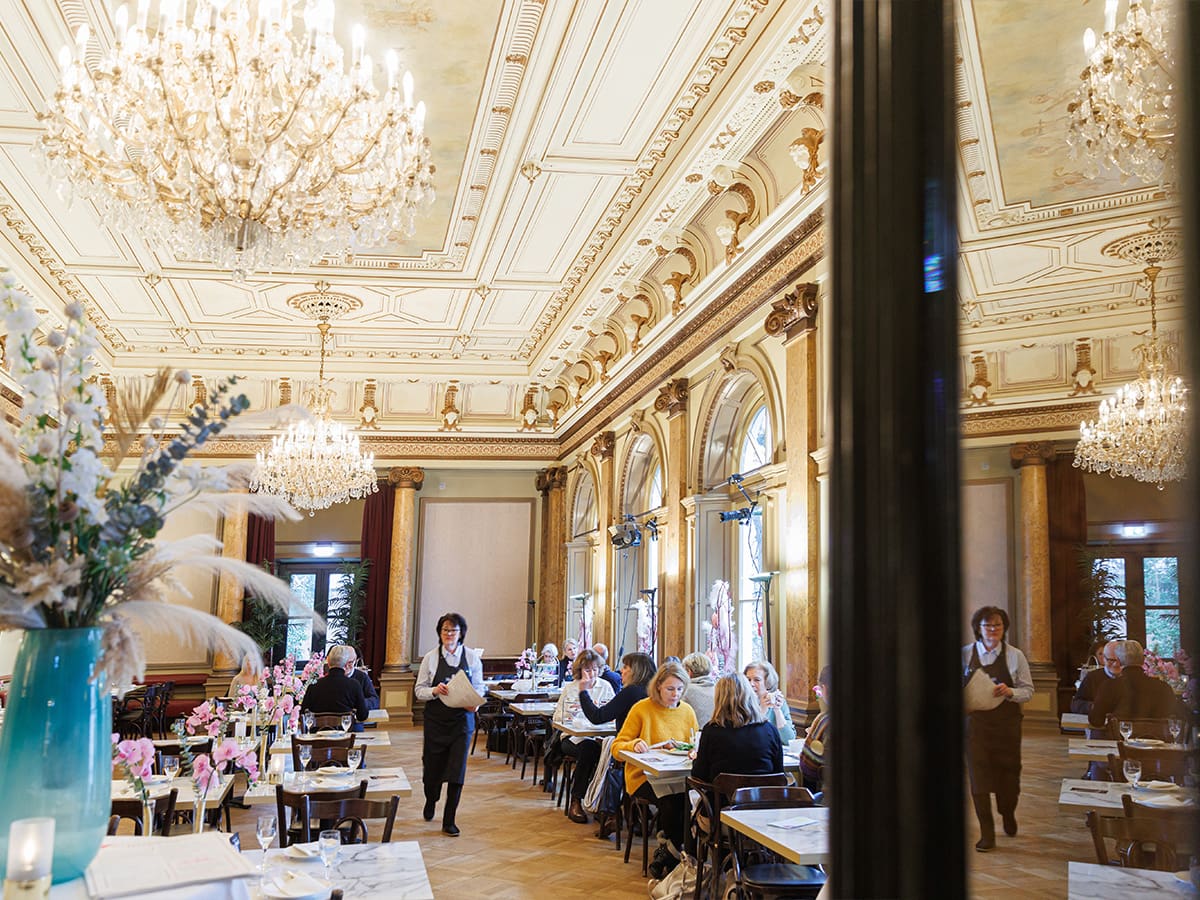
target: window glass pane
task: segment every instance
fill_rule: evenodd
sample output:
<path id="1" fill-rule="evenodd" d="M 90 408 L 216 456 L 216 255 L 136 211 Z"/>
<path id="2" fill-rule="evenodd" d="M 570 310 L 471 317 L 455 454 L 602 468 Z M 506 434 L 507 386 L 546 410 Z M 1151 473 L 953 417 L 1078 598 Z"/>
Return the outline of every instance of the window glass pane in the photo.
<path id="1" fill-rule="evenodd" d="M 751 418 L 742 447 L 739 471 L 744 473 L 758 468 L 770 462 L 771 452 L 771 440 L 769 419 L 765 405 L 756 411 Z"/>
<path id="2" fill-rule="evenodd" d="M 660 507 L 663 503 L 662 469 L 661 465 L 656 465 L 653 471 L 650 482 L 648 492 L 646 509 L 651 510 Z"/>
<path id="3" fill-rule="evenodd" d="M 313 628 L 311 617 L 289 617 L 287 632 L 287 654 L 293 655 L 298 659 L 308 659 L 312 653 Z M 316 573 L 295 573 L 289 577 L 289 587 L 299 603 L 309 609 L 314 607 L 316 584 Z"/>
<path id="4" fill-rule="evenodd" d="M 1146 611 L 1146 649 L 1159 656 L 1174 658 L 1178 653 L 1180 646 L 1180 626 L 1178 609 L 1148 609 Z"/>
<path id="5" fill-rule="evenodd" d="M 761 516 L 752 516 L 748 524 L 737 526 L 739 543 L 739 608 L 737 626 L 739 649 L 739 670 L 751 661 L 763 659 L 762 606 L 759 596 L 759 586 L 749 579 L 761 571 L 763 534 Z"/>
<path id="6" fill-rule="evenodd" d="M 1123 557 L 1096 559 L 1093 565 L 1093 576 L 1088 586 L 1092 596 L 1084 599 L 1093 604 L 1094 610 L 1089 618 L 1102 618 L 1107 626 L 1104 635 L 1125 638 L 1128 634 L 1125 602 L 1126 576 L 1126 563 Z"/>
<path id="7" fill-rule="evenodd" d="M 1146 607 L 1159 607 L 1164 606 L 1179 607 L 1179 592 L 1177 572 L 1177 557 L 1148 557 L 1143 560 L 1145 603 Z"/>
<path id="8" fill-rule="evenodd" d="M 345 618 L 349 611 L 349 602 L 346 592 L 353 582 L 352 577 L 344 573 L 331 573 L 329 577 L 329 593 L 326 617 L 327 621 L 326 643 L 327 647 L 346 643 L 347 625 Z"/>

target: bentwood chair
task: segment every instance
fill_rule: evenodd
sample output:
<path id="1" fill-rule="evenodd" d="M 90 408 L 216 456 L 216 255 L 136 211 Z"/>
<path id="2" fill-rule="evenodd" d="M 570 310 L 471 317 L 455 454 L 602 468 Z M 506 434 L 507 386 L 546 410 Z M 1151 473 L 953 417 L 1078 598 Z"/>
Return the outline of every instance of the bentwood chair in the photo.
<path id="1" fill-rule="evenodd" d="M 1143 781 L 1158 780 L 1170 781 L 1182 785 L 1195 766 L 1196 760 L 1194 752 L 1179 748 L 1147 748 L 1135 747 L 1123 742 L 1118 742 L 1119 757 L 1109 754 L 1109 764 L 1114 774 L 1114 780 L 1124 781 L 1122 763 L 1126 760 L 1135 760 L 1141 763 Z"/>
<path id="2" fill-rule="evenodd" d="M 1110 713 L 1106 718 L 1105 725 L 1108 739 L 1120 741 L 1124 740 L 1120 733 L 1119 728 L 1121 721 L 1130 721 L 1132 725 L 1132 739 L 1141 739 L 1158 740 L 1167 742 L 1171 740 L 1168 718 L 1146 718 L 1124 719 Z"/>
<path id="3" fill-rule="evenodd" d="M 399 795 L 393 795 L 387 800 L 346 799 L 338 800 L 314 800 L 306 794 L 300 820 L 302 828 L 314 819 L 333 821 L 332 827 L 342 832 L 342 844 L 370 843 L 365 820 L 374 819 L 384 819 L 380 843 L 390 843 L 399 801 Z M 308 841 L 309 837 L 302 837 L 300 841 Z"/>
<path id="4" fill-rule="evenodd" d="M 302 746 L 308 746 L 311 750 L 310 768 L 318 768 L 324 764 L 346 765 L 345 752 L 355 746 L 356 733 L 350 733 L 344 738 L 309 738 L 298 735 L 292 735 L 291 752 L 294 771 L 299 772 L 304 770 L 299 757 L 299 751 Z M 363 764 L 365 766 L 365 747 L 364 749 Z M 340 750 L 340 762 L 336 759 Z"/>
<path id="5" fill-rule="evenodd" d="M 133 824 L 135 835 L 143 835 L 148 828 L 152 833 L 157 832 L 164 836 L 168 836 L 174 815 L 178 792 L 178 788 L 172 788 L 165 797 L 154 798 L 154 823 L 143 823 L 144 809 L 140 799 L 119 799 L 111 801 L 111 817 L 109 821 L 108 834 L 115 835 L 122 819 L 129 819 Z"/>
<path id="6" fill-rule="evenodd" d="M 785 898 L 815 898 L 825 884 L 825 872 L 818 866 L 799 865 L 781 860 L 775 854 L 740 832 L 731 829 L 731 854 L 733 876 L 739 897 L 767 900 L 781 900 Z M 729 811 L 751 809 L 798 809 L 812 806 L 811 795 L 809 800 L 766 800 L 758 802 L 733 803 L 726 807 Z M 761 788 L 758 790 L 779 790 L 779 788 Z"/>
<path id="7" fill-rule="evenodd" d="M 365 799 L 368 782 L 364 779 L 356 786 L 351 786 L 343 789 L 303 791 L 286 790 L 282 785 L 276 785 L 277 818 L 281 849 L 293 843 L 302 843 L 311 840 L 311 821 L 304 817 L 305 810 L 312 801 L 332 801 L 358 799 Z"/>
<path id="8" fill-rule="evenodd" d="M 784 773 L 757 775 L 744 775 L 721 773 L 710 783 L 691 777 L 687 779 L 687 787 L 698 792 L 699 800 L 693 812 L 691 823 L 697 862 L 695 898 L 699 900 L 704 890 L 706 861 L 708 868 L 707 878 L 713 882 L 710 894 L 716 896 L 716 881 L 722 871 L 724 858 L 729 848 L 729 842 L 720 823 L 721 809 L 732 801 L 736 794 L 749 789 L 758 789 L 788 785 L 788 776 Z M 811 805 L 812 798 L 808 791 L 800 788 Z"/>
<path id="9" fill-rule="evenodd" d="M 1093 839 L 1097 860 L 1101 864 L 1172 872 L 1180 869 L 1180 860 L 1175 848 L 1181 836 L 1174 823 L 1158 818 L 1152 818 L 1139 815 L 1102 815 L 1099 810 L 1088 810 L 1086 822 Z M 1111 854 L 1107 847 L 1107 840 L 1114 841 L 1114 850 Z"/>

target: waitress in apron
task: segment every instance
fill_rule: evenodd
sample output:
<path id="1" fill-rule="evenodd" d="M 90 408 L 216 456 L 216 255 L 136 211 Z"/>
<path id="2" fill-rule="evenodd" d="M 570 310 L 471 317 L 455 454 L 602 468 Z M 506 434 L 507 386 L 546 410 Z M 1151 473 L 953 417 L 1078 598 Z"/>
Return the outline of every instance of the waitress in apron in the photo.
<path id="1" fill-rule="evenodd" d="M 962 648 L 964 683 L 981 667 L 994 683 L 994 696 L 1005 698 L 996 708 L 968 713 L 966 717 L 966 750 L 973 802 L 982 835 L 974 848 L 985 853 L 995 848 L 995 834 L 990 794 L 996 793 L 996 806 L 1001 815 L 1005 833 L 1011 837 L 1017 834 L 1015 811 L 1018 799 L 1021 762 L 1021 705 L 1031 699 L 1034 688 L 1027 660 L 1021 651 L 1004 641 L 1010 624 L 1007 612 L 995 606 L 985 606 L 974 613 L 970 622 L 977 641 Z"/>
<path id="2" fill-rule="evenodd" d="M 425 821 L 433 821 L 443 782 L 447 785 L 446 803 L 443 810 L 442 831 L 449 836 L 458 836 L 460 832 L 455 820 L 466 772 L 468 746 L 475 727 L 475 709 L 452 708 L 440 700 L 448 693 L 447 683 L 459 670 L 464 672 L 478 693 L 484 693 L 480 653 L 464 646 L 468 623 L 459 613 L 448 613 L 437 619 L 439 646 L 427 653 L 422 659 L 415 687 L 415 697 L 425 702 L 423 734 L 423 776 L 425 799 L 423 814 Z"/>

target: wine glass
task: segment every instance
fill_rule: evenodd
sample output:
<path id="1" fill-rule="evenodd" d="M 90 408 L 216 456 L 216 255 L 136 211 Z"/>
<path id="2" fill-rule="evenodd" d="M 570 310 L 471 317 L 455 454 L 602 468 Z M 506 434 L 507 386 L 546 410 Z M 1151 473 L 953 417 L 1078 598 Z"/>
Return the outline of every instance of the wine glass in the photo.
<path id="1" fill-rule="evenodd" d="M 1127 782 L 1133 785 L 1136 789 L 1139 785 L 1142 769 L 1140 761 L 1131 759 L 1127 759 L 1123 761 L 1123 772 Z"/>
<path id="2" fill-rule="evenodd" d="M 1132 735 L 1133 727 L 1132 722 L 1127 720 L 1122 720 L 1119 724 L 1119 733 L 1124 741 L 1129 741 Z"/>
<path id="3" fill-rule="evenodd" d="M 362 762 L 363 752 L 361 748 L 350 748 L 347 752 L 347 764 L 351 772 L 356 771 Z"/>
<path id="4" fill-rule="evenodd" d="M 180 770 L 180 757 L 175 755 L 163 755 L 161 762 L 161 770 L 163 775 L 169 780 L 173 780 L 178 774 Z"/>
<path id="5" fill-rule="evenodd" d="M 307 775 L 308 767 L 312 757 L 312 747 L 307 744 L 301 744 L 298 749 L 298 757 L 302 767 L 301 782 L 304 783 L 307 781 Z"/>
<path id="6" fill-rule="evenodd" d="M 331 867 L 337 858 L 341 843 L 341 834 L 337 829 L 321 831 L 319 835 L 319 852 L 325 867 L 327 880 L 331 877 Z"/>
<path id="7" fill-rule="evenodd" d="M 257 817 L 256 830 L 256 835 L 260 848 L 263 852 L 261 869 L 265 874 L 266 856 L 265 850 L 273 843 L 277 833 L 277 821 L 275 815 L 261 815 Z"/>
<path id="8" fill-rule="evenodd" d="M 1181 719 L 1177 718 L 1170 718 L 1168 721 L 1168 730 L 1171 735 L 1173 744 L 1178 744 L 1180 735 L 1183 729 L 1183 724 Z"/>
<path id="9" fill-rule="evenodd" d="M 344 714 L 341 718 L 341 726 L 343 731 L 349 732 L 353 724 L 354 720 L 350 714 Z"/>
<path id="10" fill-rule="evenodd" d="M 302 722 L 304 727 L 305 733 L 310 733 L 314 727 L 315 721 L 315 716 L 313 712 L 309 710 L 305 710 L 302 714 Z"/>

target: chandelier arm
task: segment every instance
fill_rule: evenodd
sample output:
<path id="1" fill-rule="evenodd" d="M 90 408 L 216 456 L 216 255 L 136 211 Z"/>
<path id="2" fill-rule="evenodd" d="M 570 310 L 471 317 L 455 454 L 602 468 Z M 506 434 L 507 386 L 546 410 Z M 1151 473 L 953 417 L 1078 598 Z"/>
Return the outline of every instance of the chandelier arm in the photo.
<path id="1" fill-rule="evenodd" d="M 320 148 L 330 141 L 353 106 L 360 101 L 370 99 L 364 92 L 359 91 L 339 112 L 338 118 L 333 127 L 327 132 L 323 131 L 321 139 L 306 145 L 304 154 L 299 155 L 290 176 L 294 177 L 308 154 Z M 309 193 L 318 194 L 331 184 L 335 177 L 346 173 L 343 167 L 332 166 L 326 179 L 309 188 Z M 365 152 L 354 165 L 365 157 Z"/>

